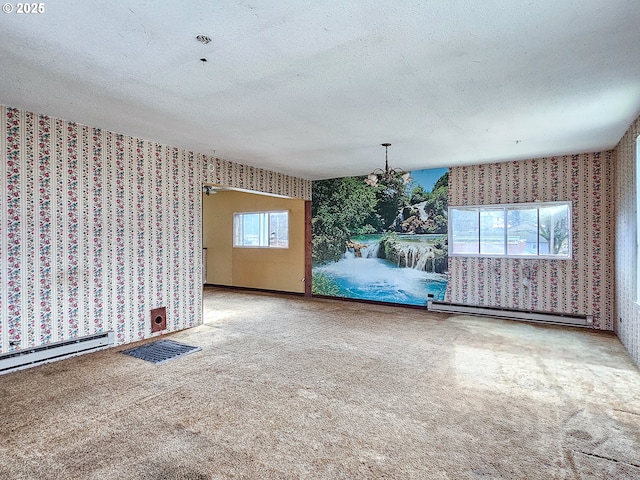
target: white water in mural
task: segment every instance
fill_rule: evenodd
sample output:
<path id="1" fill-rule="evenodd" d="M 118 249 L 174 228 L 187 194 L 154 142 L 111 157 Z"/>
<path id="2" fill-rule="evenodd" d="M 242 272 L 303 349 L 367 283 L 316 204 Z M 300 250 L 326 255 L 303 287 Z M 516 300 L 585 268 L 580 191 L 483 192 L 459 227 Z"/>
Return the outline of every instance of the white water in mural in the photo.
<path id="1" fill-rule="evenodd" d="M 430 273 L 408 268 L 400 268 L 382 259 L 374 258 L 356 258 L 351 254 L 338 262 L 314 268 L 314 270 L 323 273 L 333 280 L 340 288 L 341 296 L 352 298 L 365 299 L 406 304 L 421 305 L 426 305 L 428 294 L 433 294 L 436 300 L 443 300 L 446 287 L 446 275 Z"/>
<path id="2" fill-rule="evenodd" d="M 394 263 L 378 258 L 379 242 L 380 236 L 375 235 L 368 238 L 358 236 L 358 241 L 364 245 L 360 250 L 361 258 L 355 256 L 354 250 L 348 250 L 340 261 L 320 266 L 314 267 L 314 272 L 322 273 L 336 284 L 340 290 L 340 296 L 413 305 L 426 305 L 430 294 L 436 300 L 444 300 L 447 282 L 447 275 L 424 271 L 428 262 L 433 261 L 433 253 L 429 244 L 418 239 L 403 246 L 402 251 L 409 268 L 403 268 Z"/>
<path id="3" fill-rule="evenodd" d="M 377 258 L 378 256 L 379 249 L 380 245 L 378 241 L 373 243 L 369 244 L 362 250 L 362 257 L 365 258 Z M 353 255 L 353 253 L 348 251 L 348 252 L 344 255 L 349 254 Z"/>
<path id="4" fill-rule="evenodd" d="M 400 255 L 398 259 L 398 266 L 400 266 L 402 260 L 404 260 L 404 264 L 409 268 L 425 271 L 433 271 L 434 267 L 435 255 L 432 248 L 427 245 L 403 245 L 400 251 Z"/>

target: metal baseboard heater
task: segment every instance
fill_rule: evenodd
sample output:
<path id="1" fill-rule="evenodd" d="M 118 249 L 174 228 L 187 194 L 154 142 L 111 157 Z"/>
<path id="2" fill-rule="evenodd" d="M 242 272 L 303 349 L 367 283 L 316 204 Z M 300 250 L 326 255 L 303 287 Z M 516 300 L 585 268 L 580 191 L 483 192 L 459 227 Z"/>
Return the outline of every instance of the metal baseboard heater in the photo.
<path id="1" fill-rule="evenodd" d="M 593 326 L 593 320 L 592 316 L 587 315 L 547 312 L 540 312 L 521 309 L 513 309 L 494 307 L 476 306 L 464 304 L 435 301 L 429 301 L 427 306 L 428 310 L 433 311 L 453 313 L 459 313 L 502 318 L 514 320 L 531 321 L 550 324 L 589 327 Z"/>
<path id="2" fill-rule="evenodd" d="M 37 347 L 31 347 L 16 351 L 0 355 L 0 374 L 3 374 L 37 365 L 59 360 L 66 358 L 107 348 L 114 345 L 114 331 L 109 331 L 73 339 L 67 341 L 57 342 Z"/>

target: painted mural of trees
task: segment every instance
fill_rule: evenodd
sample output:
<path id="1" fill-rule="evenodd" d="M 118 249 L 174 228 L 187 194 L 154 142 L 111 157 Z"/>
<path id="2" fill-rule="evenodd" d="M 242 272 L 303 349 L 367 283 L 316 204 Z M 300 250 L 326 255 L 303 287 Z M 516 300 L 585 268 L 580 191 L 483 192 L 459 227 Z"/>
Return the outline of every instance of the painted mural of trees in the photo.
<path id="1" fill-rule="evenodd" d="M 431 192 L 426 192 L 421 186 L 411 183 L 405 186 L 399 178 L 386 185 L 369 186 L 365 184 L 362 177 L 346 177 L 312 182 L 312 256 L 314 265 L 339 260 L 345 251 L 347 242 L 351 236 L 374 233 L 384 233 L 394 231 L 399 233 L 446 234 L 447 230 L 448 184 L 448 172 L 436 182 Z"/>
<path id="2" fill-rule="evenodd" d="M 448 171 L 437 181 L 432 190 L 424 199 L 425 203 L 423 208 L 428 217 L 422 233 L 437 234 L 446 234 L 448 226 L 447 214 L 448 202 Z"/>
<path id="3" fill-rule="evenodd" d="M 370 218 L 375 211 L 377 203 L 376 191 L 364 183 L 360 177 L 345 177 L 312 182 L 312 257 L 314 263 L 323 263 L 329 261 L 337 261 L 345 251 L 346 242 L 352 235 L 373 233 L 377 230 L 370 222 Z"/>

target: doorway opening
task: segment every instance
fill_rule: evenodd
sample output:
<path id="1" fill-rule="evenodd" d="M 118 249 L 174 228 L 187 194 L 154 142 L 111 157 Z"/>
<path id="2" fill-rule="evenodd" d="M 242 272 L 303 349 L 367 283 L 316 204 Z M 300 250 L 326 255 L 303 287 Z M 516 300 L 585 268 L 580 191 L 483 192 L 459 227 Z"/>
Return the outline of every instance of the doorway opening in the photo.
<path id="1" fill-rule="evenodd" d="M 294 198 L 220 185 L 204 183 L 202 189 L 202 286 L 225 286 L 311 295 L 311 228 L 310 224 L 311 202 L 303 199 Z M 244 218 L 240 214 L 248 214 L 247 220 L 265 221 L 269 216 L 262 213 L 287 212 L 288 243 L 279 242 L 276 248 L 270 248 L 269 242 L 234 242 L 234 218 Z"/>

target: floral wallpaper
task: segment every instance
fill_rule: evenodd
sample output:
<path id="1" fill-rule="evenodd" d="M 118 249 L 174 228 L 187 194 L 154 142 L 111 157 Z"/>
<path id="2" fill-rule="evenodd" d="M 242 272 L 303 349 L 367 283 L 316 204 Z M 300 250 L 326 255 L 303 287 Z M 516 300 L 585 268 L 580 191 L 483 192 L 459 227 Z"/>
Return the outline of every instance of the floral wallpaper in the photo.
<path id="1" fill-rule="evenodd" d="M 201 184 L 206 182 L 310 200 L 312 182 L 281 174 L 0 105 L 0 353 L 36 346 L 107 330 L 114 330 L 119 344 L 150 337 L 150 309 L 166 305 L 169 331 L 190 327 L 201 322 Z M 614 329 L 635 360 L 640 364 L 640 309 L 636 304 L 636 191 L 635 180 L 636 138 L 640 132 L 640 118 L 633 123 L 614 151 L 454 168 L 450 170 L 449 203 L 455 205 L 571 200 L 573 205 L 573 260 L 567 261 L 450 257 L 447 301 L 593 315 L 596 328 Z M 530 280 L 530 288 L 522 288 L 524 278 Z"/>
<path id="2" fill-rule="evenodd" d="M 202 156 L 204 164 L 204 182 L 213 184 L 229 186 L 267 193 L 276 194 L 299 199 L 311 200 L 311 181 L 255 167 L 232 162 L 222 159 Z"/>
<path id="3" fill-rule="evenodd" d="M 74 338 L 102 331 L 114 330 L 118 344 L 136 341 L 150 336 L 150 310 L 162 306 L 167 307 L 167 330 L 172 331 L 190 327 L 201 323 L 201 262 L 202 182 L 208 182 L 308 199 L 311 195 L 311 181 L 250 167 L 99 129 L 7 107 L 0 107 L 0 353 Z"/>
<path id="4" fill-rule="evenodd" d="M 640 134 L 640 116 L 632 124 L 614 150 L 613 155 L 615 170 L 615 188 L 613 199 L 616 207 L 615 212 L 615 309 L 614 328 L 618 336 L 636 362 L 640 366 L 640 307 L 637 302 L 638 294 L 636 290 L 637 262 L 637 218 L 636 214 L 637 202 L 636 178 L 639 173 L 636 168 L 637 150 L 637 139 Z"/>
<path id="5" fill-rule="evenodd" d="M 515 203 L 541 201 L 572 201 L 572 260 L 561 260 L 455 257 L 449 257 L 449 286 L 446 299 L 452 302 L 494 307 L 515 308 L 538 311 L 592 315 L 595 328 L 611 330 L 613 326 L 613 205 L 611 201 L 613 193 L 612 152 L 597 152 L 583 154 L 454 168 L 450 169 L 449 185 L 449 204 L 453 206 Z"/>

